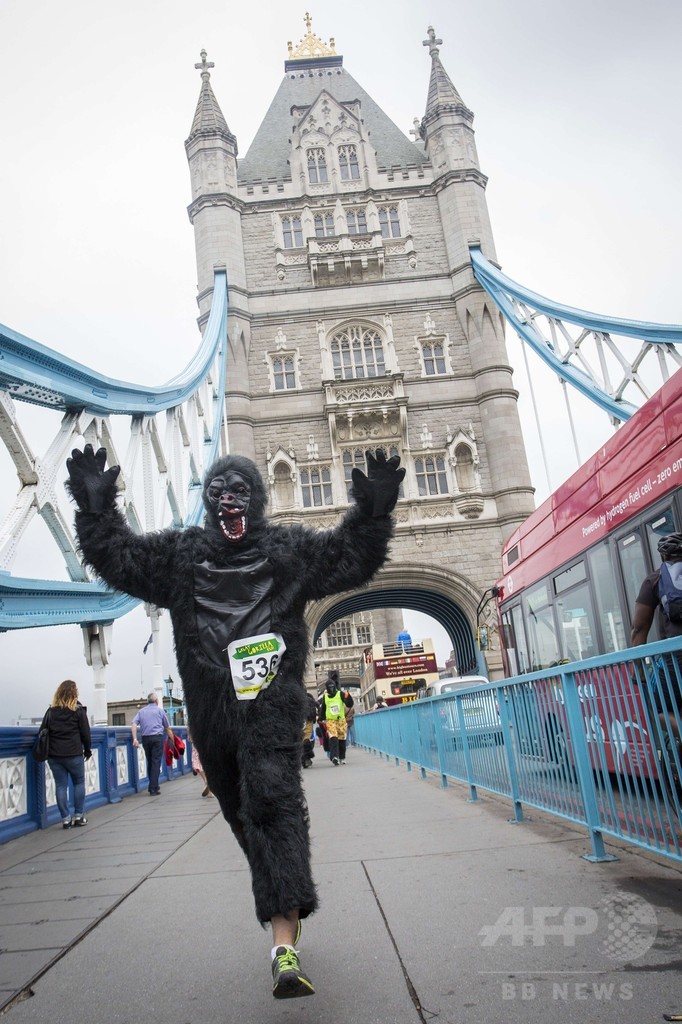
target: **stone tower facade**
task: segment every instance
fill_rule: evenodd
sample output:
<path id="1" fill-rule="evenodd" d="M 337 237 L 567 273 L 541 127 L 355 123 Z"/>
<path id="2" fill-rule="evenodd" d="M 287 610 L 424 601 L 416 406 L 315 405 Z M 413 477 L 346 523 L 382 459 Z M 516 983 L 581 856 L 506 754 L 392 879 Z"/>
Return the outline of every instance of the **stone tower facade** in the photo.
<path id="1" fill-rule="evenodd" d="M 396 607 L 449 608 L 454 647 L 460 651 L 460 671 L 473 670 L 477 605 L 500 574 L 500 544 L 533 508 L 532 493 L 501 316 L 472 276 L 468 247 L 474 242 L 493 261 L 495 254 L 470 113 L 444 70 L 433 28 L 427 32 L 431 71 L 424 116 L 407 138 L 344 68 L 342 57 L 312 32 L 309 18 L 306 35 L 297 47 L 290 45 L 284 78 L 245 157 L 238 159 L 238 147 L 210 85 L 210 64 L 202 51 L 200 97 L 186 147 L 193 191 L 189 214 L 195 230 L 201 326 L 208 315 L 215 266 L 226 266 L 229 286 L 227 421 L 231 451 L 254 458 L 268 484 L 272 519 L 330 528 L 347 505 L 351 468 L 364 465 L 366 449 L 399 454 L 407 471 L 396 513 L 397 527 L 391 561 L 365 596 L 377 640 L 389 639 L 399 619 L 381 625 L 389 591 Z M 335 609 L 331 601 L 309 609 L 312 629 Z M 486 665 L 493 676 L 502 665 L 495 641 Z"/>

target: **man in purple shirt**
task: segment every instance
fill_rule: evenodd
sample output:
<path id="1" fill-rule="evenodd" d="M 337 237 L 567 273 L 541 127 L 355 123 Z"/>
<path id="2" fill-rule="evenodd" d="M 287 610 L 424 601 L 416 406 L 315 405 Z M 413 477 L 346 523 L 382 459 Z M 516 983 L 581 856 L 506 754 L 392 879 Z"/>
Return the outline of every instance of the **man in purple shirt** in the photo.
<path id="1" fill-rule="evenodd" d="M 133 747 L 139 747 L 137 736 L 137 727 L 140 726 L 140 736 L 146 759 L 148 780 L 148 791 L 150 795 L 160 795 L 159 778 L 165 733 L 172 743 L 174 738 L 167 715 L 158 704 L 158 695 L 154 692 L 150 692 L 147 698 L 147 704 L 138 711 L 131 724 Z"/>

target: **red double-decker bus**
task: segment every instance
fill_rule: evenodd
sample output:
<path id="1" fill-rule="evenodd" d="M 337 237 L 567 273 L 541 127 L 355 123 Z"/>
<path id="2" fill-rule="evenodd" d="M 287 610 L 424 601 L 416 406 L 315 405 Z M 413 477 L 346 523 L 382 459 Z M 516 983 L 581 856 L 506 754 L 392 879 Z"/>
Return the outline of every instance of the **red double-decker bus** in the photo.
<path id="1" fill-rule="evenodd" d="M 678 372 L 615 433 L 613 437 L 555 492 L 511 535 L 502 552 L 503 577 L 499 581 L 498 609 L 506 673 L 512 676 L 628 648 L 635 600 L 644 577 L 661 564 L 656 545 L 662 536 L 682 530 L 682 369 Z M 609 736 L 619 723 L 609 722 L 608 702 L 603 700 L 603 727 Z M 659 639 L 653 628 L 648 640 Z M 595 678 L 597 692 L 602 684 Z"/>
<path id="2" fill-rule="evenodd" d="M 439 678 L 435 652 L 431 639 L 406 642 L 376 643 L 364 651 L 359 668 L 362 706 L 368 710 L 373 706 L 378 696 L 383 696 L 388 707 L 417 699 L 417 691 L 425 688 Z"/>

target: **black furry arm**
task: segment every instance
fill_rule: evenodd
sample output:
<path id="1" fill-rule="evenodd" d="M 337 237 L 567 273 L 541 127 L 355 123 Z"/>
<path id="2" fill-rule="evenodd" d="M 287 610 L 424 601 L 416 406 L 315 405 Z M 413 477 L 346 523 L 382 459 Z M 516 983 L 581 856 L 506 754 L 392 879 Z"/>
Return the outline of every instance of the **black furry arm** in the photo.
<path id="1" fill-rule="evenodd" d="M 318 532 L 306 530 L 299 534 L 297 568 L 306 600 L 313 600 L 359 587 L 368 582 L 387 560 L 389 542 L 393 531 L 393 523 L 390 516 L 375 517 L 366 513 L 357 505 L 350 508 L 339 525 L 332 531 Z"/>
<path id="2" fill-rule="evenodd" d="M 75 519 L 78 541 L 85 560 L 108 585 L 141 600 L 167 608 L 176 583 L 173 569 L 174 555 L 178 545 L 179 534 L 172 530 L 140 536 L 133 533 L 116 504 L 118 467 L 114 466 L 105 471 L 106 450 L 101 448 L 95 453 L 88 443 L 82 452 L 76 449 L 66 464 L 70 476 L 65 486 L 79 506 Z"/>
<path id="3" fill-rule="evenodd" d="M 138 599 L 162 607 L 169 607 L 178 586 L 175 556 L 182 536 L 179 531 L 171 530 L 137 536 L 128 526 L 122 513 L 115 507 L 102 513 L 77 512 L 75 519 L 78 540 L 84 559 L 109 586 Z"/>
<path id="4" fill-rule="evenodd" d="M 324 534 L 307 533 L 306 549 L 301 552 L 300 563 L 303 568 L 306 599 L 314 599 L 356 588 L 368 582 L 385 562 L 388 554 L 388 544 L 394 527 L 390 515 L 398 499 L 400 486 L 405 474 L 397 455 L 387 459 L 383 451 L 379 448 L 374 456 L 370 450 L 366 452 L 367 476 L 358 467 L 352 470 L 352 495 L 356 503 L 335 530 Z"/>

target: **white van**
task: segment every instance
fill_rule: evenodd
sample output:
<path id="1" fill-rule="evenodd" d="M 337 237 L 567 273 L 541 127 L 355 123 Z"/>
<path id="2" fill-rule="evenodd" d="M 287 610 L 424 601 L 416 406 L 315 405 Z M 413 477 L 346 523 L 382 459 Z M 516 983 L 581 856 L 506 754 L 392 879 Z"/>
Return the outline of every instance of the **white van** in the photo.
<path id="1" fill-rule="evenodd" d="M 471 750 L 483 747 L 500 746 L 504 743 L 497 704 L 496 691 L 461 697 L 461 710 L 469 746 Z M 463 744 L 459 717 L 455 712 L 454 701 L 437 702 L 437 720 L 448 745 L 453 744 L 455 751 L 463 749 Z M 470 689 L 491 681 L 480 675 L 467 676 L 442 678 L 418 693 L 418 697 L 432 697 Z"/>
<path id="2" fill-rule="evenodd" d="M 418 691 L 418 698 L 430 697 L 459 690 L 465 690 L 479 685 L 488 683 L 489 679 L 480 675 L 467 675 L 469 676 L 451 677 L 446 677 L 432 683 L 426 688 Z"/>

